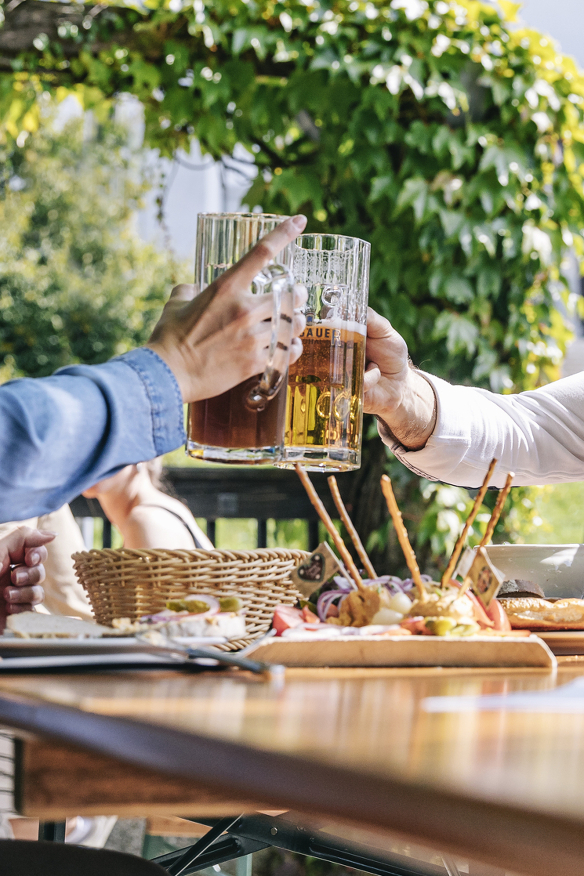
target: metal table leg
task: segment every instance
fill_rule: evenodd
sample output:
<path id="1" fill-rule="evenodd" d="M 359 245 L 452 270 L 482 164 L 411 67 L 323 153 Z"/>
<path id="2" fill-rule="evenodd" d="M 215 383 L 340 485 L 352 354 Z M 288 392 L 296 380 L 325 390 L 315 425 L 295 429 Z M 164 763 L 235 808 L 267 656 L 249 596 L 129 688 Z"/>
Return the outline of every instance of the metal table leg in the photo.
<path id="1" fill-rule="evenodd" d="M 65 843 L 66 821 L 60 822 L 39 822 L 39 832 L 38 836 L 39 840 Z"/>
<path id="2" fill-rule="evenodd" d="M 210 831 L 189 848 L 185 850 L 175 859 L 165 864 L 167 870 L 170 876 L 179 876 L 201 869 L 200 858 L 224 832 L 235 826 L 240 821 L 240 816 L 222 819 L 213 826 Z"/>
<path id="3" fill-rule="evenodd" d="M 238 858 L 271 846 L 371 873 L 375 876 L 445 876 L 444 868 L 396 854 L 372 853 L 368 846 L 347 841 L 333 835 L 317 831 L 298 822 L 289 820 L 291 813 L 287 813 L 288 818 L 257 815 L 220 820 L 194 819 L 199 823 L 207 824 L 214 829 L 214 837 L 201 847 L 201 839 L 195 846 L 155 858 L 156 862 L 165 867 L 172 876 L 185 876 L 227 860 Z M 211 830 L 202 840 L 210 838 Z"/>

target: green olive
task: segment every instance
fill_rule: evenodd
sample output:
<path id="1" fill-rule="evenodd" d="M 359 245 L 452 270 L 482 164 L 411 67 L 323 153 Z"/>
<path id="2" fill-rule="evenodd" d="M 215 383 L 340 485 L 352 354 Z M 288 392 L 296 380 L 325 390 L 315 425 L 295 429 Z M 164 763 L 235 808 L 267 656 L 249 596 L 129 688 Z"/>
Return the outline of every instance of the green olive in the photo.
<path id="1" fill-rule="evenodd" d="M 479 632 L 480 628 L 478 624 L 472 621 L 468 623 L 460 623 L 452 630 L 451 635 L 456 636 L 470 636 L 475 634 Z"/>
<path id="2" fill-rule="evenodd" d="M 185 610 L 191 613 L 197 614 L 207 612 L 210 607 L 208 603 L 202 600 L 198 600 L 195 598 L 191 598 L 183 600 L 176 601 L 181 603 L 185 607 L 181 610 Z"/>
<path id="3" fill-rule="evenodd" d="M 432 634 L 439 636 L 445 636 L 450 635 L 453 630 L 457 625 L 456 620 L 450 617 L 437 617 L 433 618 L 425 618 L 425 624 Z"/>
<path id="4" fill-rule="evenodd" d="M 187 606 L 184 600 L 178 599 L 173 599 L 175 600 L 170 600 L 166 602 L 166 608 L 170 610 L 179 612 L 188 610 Z"/>
<path id="5" fill-rule="evenodd" d="M 241 601 L 238 597 L 234 596 L 225 597 L 219 598 L 220 612 L 236 612 L 241 610 L 243 606 Z"/>

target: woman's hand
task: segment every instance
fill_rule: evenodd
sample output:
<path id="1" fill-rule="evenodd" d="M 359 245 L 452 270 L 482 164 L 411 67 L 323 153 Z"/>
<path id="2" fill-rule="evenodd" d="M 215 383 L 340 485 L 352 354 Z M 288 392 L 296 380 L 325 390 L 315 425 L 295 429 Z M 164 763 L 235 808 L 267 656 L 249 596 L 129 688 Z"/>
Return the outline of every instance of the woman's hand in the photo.
<path id="1" fill-rule="evenodd" d="M 185 402 L 192 402 L 215 396 L 264 371 L 271 332 L 272 295 L 253 295 L 249 289 L 254 278 L 289 243 L 302 232 L 306 224 L 306 216 L 295 216 L 285 221 L 262 239 L 235 265 L 220 276 L 199 295 L 195 286 L 183 284 L 175 288 L 147 345 L 165 361 L 175 375 Z M 293 323 L 293 340 L 290 353 L 290 363 L 295 362 L 303 349 L 299 337 L 305 325 L 304 315 L 295 312 Z M 296 286 L 293 306 L 300 309 L 306 301 L 307 293 L 303 286 Z"/>
<path id="2" fill-rule="evenodd" d="M 44 530 L 35 530 L 22 526 L 0 538 L 0 630 L 4 629 L 7 615 L 32 610 L 33 606 L 40 604 L 44 598 L 44 591 L 41 585 L 45 578 L 44 562 L 47 558 L 47 549 L 45 545 L 53 540 L 57 534 Z"/>

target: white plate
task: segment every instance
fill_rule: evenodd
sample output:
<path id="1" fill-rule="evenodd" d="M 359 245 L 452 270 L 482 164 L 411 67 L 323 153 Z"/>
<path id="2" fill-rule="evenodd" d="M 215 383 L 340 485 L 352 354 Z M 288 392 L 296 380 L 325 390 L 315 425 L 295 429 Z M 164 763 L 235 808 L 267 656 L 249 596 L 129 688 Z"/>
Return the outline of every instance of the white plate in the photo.
<path id="1" fill-rule="evenodd" d="M 524 579 L 540 586 L 547 597 L 558 599 L 563 598 L 584 598 L 584 545 L 575 544 L 563 545 L 493 545 L 486 548 L 489 559 L 510 579 Z"/>
<path id="2" fill-rule="evenodd" d="M 133 637 L 90 638 L 62 638 L 48 639 L 11 637 L 5 634 L 0 639 L 0 656 L 32 655 L 53 654 L 74 654 L 85 653 L 92 654 L 141 652 L 145 650 L 143 644 Z"/>
<path id="3" fill-rule="evenodd" d="M 0 637 L 0 656 L 15 656 L 19 654 L 32 656 L 119 653 L 136 653 L 156 650 L 155 646 L 150 647 L 144 642 L 132 637 L 83 638 L 27 639 L 9 636 L 5 634 Z M 225 638 L 192 638 L 176 641 L 182 645 L 186 644 L 190 647 L 203 647 L 225 643 Z"/>
<path id="4" fill-rule="evenodd" d="M 225 644 L 228 640 L 224 637 L 176 637 L 170 640 L 170 644 L 175 643 L 181 647 L 196 648 L 221 644 Z"/>

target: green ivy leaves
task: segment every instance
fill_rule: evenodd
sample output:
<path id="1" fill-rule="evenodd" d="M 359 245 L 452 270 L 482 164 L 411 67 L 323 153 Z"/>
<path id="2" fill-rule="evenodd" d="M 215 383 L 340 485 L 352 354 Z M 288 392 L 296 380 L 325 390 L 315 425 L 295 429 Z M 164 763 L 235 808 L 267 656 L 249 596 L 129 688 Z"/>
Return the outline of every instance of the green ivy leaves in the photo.
<path id="1" fill-rule="evenodd" d="M 580 258 L 584 251 L 584 79 L 572 60 L 561 56 L 552 42 L 537 32 L 513 29 L 494 4 L 470 0 L 449 4 L 435 0 L 199 0 L 175 12 L 166 1 L 152 0 L 139 11 L 121 2 L 107 8 L 77 34 L 33 46 L 13 61 L 14 72 L 0 75 L 0 129 L 5 141 L 23 139 L 37 128 L 43 90 L 62 95 L 74 91 L 83 101 L 106 107 L 118 92 L 132 92 L 144 103 L 147 143 L 169 156 L 196 136 L 203 150 L 218 159 L 243 143 L 259 171 L 247 195 L 247 206 L 281 213 L 306 212 L 311 230 L 329 229 L 372 240 L 371 303 L 391 320 L 407 340 L 414 362 L 425 362 L 447 379 L 508 391 L 531 387 L 557 376 L 558 351 L 569 336 L 553 302 L 562 286 L 562 261 L 568 248 Z"/>

